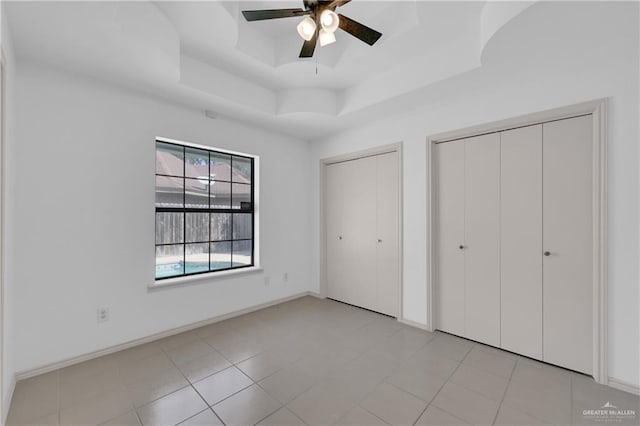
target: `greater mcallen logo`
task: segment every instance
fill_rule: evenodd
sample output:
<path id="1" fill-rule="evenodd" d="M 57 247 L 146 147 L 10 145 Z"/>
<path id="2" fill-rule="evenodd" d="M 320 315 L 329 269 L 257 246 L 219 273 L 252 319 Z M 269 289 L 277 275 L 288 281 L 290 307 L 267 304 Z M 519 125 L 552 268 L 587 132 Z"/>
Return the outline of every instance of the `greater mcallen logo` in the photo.
<path id="1" fill-rule="evenodd" d="M 625 420 L 636 419 L 636 411 L 628 409 L 621 409 L 607 401 L 600 409 L 591 409 L 583 410 L 582 414 L 584 417 L 592 419 L 596 421 L 605 422 L 619 422 Z"/>

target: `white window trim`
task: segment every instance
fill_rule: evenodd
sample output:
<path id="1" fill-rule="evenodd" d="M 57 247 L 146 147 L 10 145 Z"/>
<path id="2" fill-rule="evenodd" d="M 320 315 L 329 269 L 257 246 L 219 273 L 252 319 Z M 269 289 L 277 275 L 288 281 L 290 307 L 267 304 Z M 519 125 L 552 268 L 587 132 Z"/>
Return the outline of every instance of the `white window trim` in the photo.
<path id="1" fill-rule="evenodd" d="M 233 269 L 229 269 L 217 272 L 213 271 L 209 273 L 205 273 L 164 279 L 160 281 L 155 281 L 147 286 L 149 290 L 170 287 L 181 286 L 195 283 L 199 281 L 211 281 L 228 278 L 236 276 L 263 272 L 263 268 L 259 266 L 255 266 Z"/>
<path id="2" fill-rule="evenodd" d="M 254 161 L 254 174 L 253 178 L 254 194 L 253 206 L 254 222 L 253 248 L 254 252 L 253 256 L 254 265 L 249 267 L 245 267 L 220 271 L 213 271 L 206 273 L 168 278 L 156 282 L 155 275 L 155 268 L 154 266 L 151 283 L 147 285 L 148 290 L 180 286 L 196 283 L 204 280 L 213 281 L 230 278 L 237 276 L 263 272 L 260 261 L 260 161 L 260 157 L 257 155 L 200 144 L 163 137 L 156 137 L 154 141 L 166 142 L 183 145 L 189 147 L 208 150 L 213 150 L 227 154 L 238 155 L 252 158 Z M 153 199 L 153 211 L 155 211 L 155 196 Z M 153 183 L 153 190 L 155 193 L 155 177 Z"/>

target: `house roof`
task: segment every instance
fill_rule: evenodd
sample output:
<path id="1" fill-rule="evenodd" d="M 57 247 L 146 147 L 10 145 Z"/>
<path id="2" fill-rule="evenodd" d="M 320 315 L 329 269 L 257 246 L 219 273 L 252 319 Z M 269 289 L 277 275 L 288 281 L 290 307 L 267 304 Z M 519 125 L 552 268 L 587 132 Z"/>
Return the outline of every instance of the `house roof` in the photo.
<path id="1" fill-rule="evenodd" d="M 210 170 L 208 164 L 194 164 L 184 160 L 171 152 L 156 150 L 156 187 L 161 191 L 181 191 L 183 184 L 183 170 L 186 175 L 184 181 L 185 189 L 193 196 L 206 196 L 209 191 L 208 186 L 211 185 L 211 193 L 218 195 L 228 194 L 232 192 L 236 194 L 251 194 L 251 178 L 236 168 L 232 168 L 229 162 L 212 161 Z"/>

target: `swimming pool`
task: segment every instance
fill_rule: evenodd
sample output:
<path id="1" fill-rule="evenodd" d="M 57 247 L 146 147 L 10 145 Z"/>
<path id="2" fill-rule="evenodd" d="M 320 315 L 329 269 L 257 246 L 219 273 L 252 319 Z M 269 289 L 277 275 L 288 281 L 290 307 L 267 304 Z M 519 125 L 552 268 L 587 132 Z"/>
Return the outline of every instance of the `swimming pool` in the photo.
<path id="1" fill-rule="evenodd" d="M 189 274 L 231 268 L 231 262 L 226 262 L 212 261 L 210 266 L 208 262 L 180 262 L 169 264 L 164 264 L 156 265 L 156 278 L 163 278 L 180 275 L 183 275 L 183 265 L 185 269 L 184 274 Z"/>

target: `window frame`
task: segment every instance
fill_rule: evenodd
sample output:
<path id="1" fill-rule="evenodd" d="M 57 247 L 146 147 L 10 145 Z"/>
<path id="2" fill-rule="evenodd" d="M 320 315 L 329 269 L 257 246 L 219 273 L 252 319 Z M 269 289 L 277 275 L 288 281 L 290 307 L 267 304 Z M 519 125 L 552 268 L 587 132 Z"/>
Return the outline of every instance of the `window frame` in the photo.
<path id="1" fill-rule="evenodd" d="M 182 150 L 182 176 L 176 176 L 157 172 L 157 163 L 155 167 L 154 180 L 160 176 L 181 179 L 182 183 L 182 207 L 163 207 L 157 205 L 157 201 L 154 196 L 154 234 L 157 233 L 157 221 L 158 213 L 182 213 L 182 237 L 180 242 L 158 243 L 156 234 L 154 237 L 154 278 L 153 283 L 150 287 L 161 286 L 188 281 L 195 279 L 221 277 L 243 272 L 248 272 L 260 270 L 258 258 L 258 205 L 257 201 L 258 181 L 258 169 L 259 157 L 255 155 L 233 151 L 171 139 L 156 137 L 154 143 L 154 155 L 156 159 L 159 144 L 172 145 Z M 229 185 L 230 189 L 228 207 L 211 207 L 212 184 L 208 184 L 208 207 L 187 207 L 187 179 L 199 179 L 187 175 L 187 155 L 189 148 L 206 151 L 209 157 L 209 179 L 213 182 L 217 181 L 211 178 L 211 159 L 213 155 L 217 154 L 229 157 L 230 175 L 227 180 L 218 180 Z M 209 269 L 211 266 L 211 246 L 215 243 L 227 243 L 230 247 L 229 253 L 230 257 L 229 267 L 217 269 L 192 272 L 186 272 L 187 247 L 191 244 L 208 244 Z M 250 161 L 251 169 L 250 190 L 250 209 L 233 208 L 233 184 L 246 184 L 242 182 L 234 182 L 233 171 L 233 157 Z M 181 274 L 157 277 L 157 248 L 163 246 L 182 246 L 182 259 L 183 269 Z M 187 241 L 187 217 L 188 213 L 201 213 L 209 215 L 208 241 Z M 212 214 L 230 214 L 230 234 L 226 240 L 212 240 L 212 229 L 211 224 Z M 251 238 L 234 238 L 233 220 L 235 214 L 250 214 L 251 220 Z M 234 242 L 249 241 L 251 244 L 250 263 L 234 266 L 233 255 Z M 154 194 L 158 191 L 156 182 Z"/>

